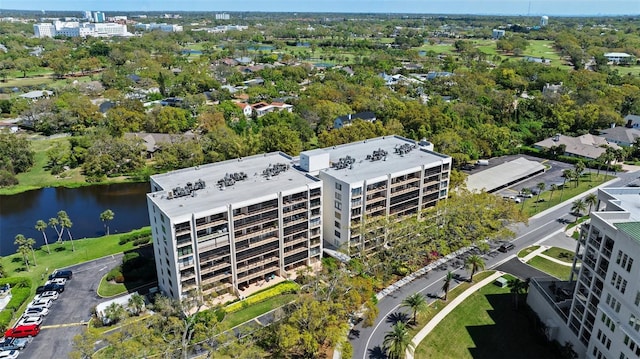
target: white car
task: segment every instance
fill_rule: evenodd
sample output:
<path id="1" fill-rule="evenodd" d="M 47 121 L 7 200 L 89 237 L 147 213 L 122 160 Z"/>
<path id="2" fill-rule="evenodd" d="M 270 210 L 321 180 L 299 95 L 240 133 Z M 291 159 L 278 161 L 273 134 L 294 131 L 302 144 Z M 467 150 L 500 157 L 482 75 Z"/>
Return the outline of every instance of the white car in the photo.
<path id="1" fill-rule="evenodd" d="M 21 320 L 18 323 L 18 325 L 41 325 L 42 323 L 42 317 L 28 316 L 23 316 Z"/>
<path id="2" fill-rule="evenodd" d="M 59 293 L 56 291 L 48 291 L 44 292 L 35 296 L 34 299 L 34 300 L 45 299 L 50 298 L 48 299 L 57 300 L 59 297 Z"/>
<path id="3" fill-rule="evenodd" d="M 0 359 L 14 359 L 18 357 L 19 353 L 19 351 L 17 350 L 10 350 L 6 351 L 0 351 Z"/>
<path id="4" fill-rule="evenodd" d="M 28 305 L 28 309 L 30 307 L 43 307 L 48 308 L 51 306 L 52 302 L 53 301 L 49 298 L 42 298 L 40 299 L 35 299 Z"/>
<path id="5" fill-rule="evenodd" d="M 44 307 L 30 307 L 29 309 L 28 307 L 24 314 L 26 316 L 46 316 L 50 313 L 49 312 L 48 308 Z"/>
<path id="6" fill-rule="evenodd" d="M 48 280 L 45 284 L 45 285 L 54 283 L 60 285 L 65 285 L 66 283 L 66 279 L 64 278 L 54 278 L 50 280 Z"/>

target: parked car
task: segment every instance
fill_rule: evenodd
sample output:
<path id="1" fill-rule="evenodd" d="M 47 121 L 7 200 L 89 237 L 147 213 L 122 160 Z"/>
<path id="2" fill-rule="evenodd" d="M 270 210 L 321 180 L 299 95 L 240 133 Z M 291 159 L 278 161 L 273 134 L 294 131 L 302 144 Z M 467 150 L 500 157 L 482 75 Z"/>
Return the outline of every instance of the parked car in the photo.
<path id="1" fill-rule="evenodd" d="M 37 336 L 40 330 L 39 325 L 31 324 L 33 325 L 20 325 L 9 329 L 5 331 L 5 337 L 18 338 L 30 337 Z"/>
<path id="2" fill-rule="evenodd" d="M 0 351 L 21 350 L 25 348 L 30 341 L 28 338 L 7 338 L 0 342 Z"/>
<path id="3" fill-rule="evenodd" d="M 32 301 L 28 306 L 29 307 L 42 307 L 49 308 L 51 305 L 53 301 L 51 299 L 47 298 L 40 298 L 42 299 L 37 299 Z"/>
<path id="4" fill-rule="evenodd" d="M 48 308 L 44 307 L 28 307 L 24 314 L 24 315 L 35 316 L 46 316 L 50 313 L 49 312 Z"/>
<path id="5" fill-rule="evenodd" d="M 66 286 L 53 283 L 49 283 L 51 284 L 46 284 L 43 289 L 43 291 L 55 291 L 59 293 L 65 292 L 64 291 L 65 287 Z"/>
<path id="6" fill-rule="evenodd" d="M 53 300 L 57 300 L 59 297 L 59 293 L 56 291 L 45 291 L 35 296 L 34 299 L 41 299 L 48 298 Z"/>
<path id="7" fill-rule="evenodd" d="M 71 270 L 58 270 L 49 275 L 48 279 L 61 278 L 68 280 L 72 279 L 72 274 L 73 274 Z"/>
<path id="8" fill-rule="evenodd" d="M 0 359 L 14 359 L 18 357 L 19 353 L 19 351 L 17 350 L 8 350 L 4 351 L 0 351 Z"/>
<path id="9" fill-rule="evenodd" d="M 30 325 L 34 324 L 39 326 L 40 325 L 42 324 L 42 317 L 28 316 L 23 316 L 18 323 L 18 325 Z"/>
<path id="10" fill-rule="evenodd" d="M 45 284 L 45 285 L 54 283 L 60 285 L 65 285 L 67 280 L 64 278 L 55 278 L 48 280 Z"/>

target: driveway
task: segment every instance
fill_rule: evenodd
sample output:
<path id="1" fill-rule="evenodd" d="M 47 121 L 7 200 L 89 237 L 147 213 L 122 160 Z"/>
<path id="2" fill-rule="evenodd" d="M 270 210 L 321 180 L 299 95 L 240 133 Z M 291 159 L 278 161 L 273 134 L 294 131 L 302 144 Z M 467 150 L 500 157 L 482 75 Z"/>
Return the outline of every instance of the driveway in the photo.
<path id="1" fill-rule="evenodd" d="M 97 289 L 101 279 L 111 268 L 119 264 L 122 259 L 122 254 L 117 254 L 66 268 L 73 270 L 73 279 L 67 282 L 65 290 L 57 301 L 51 306 L 49 315 L 45 317 L 40 334 L 22 351 L 20 356 L 26 358 L 68 358 L 69 353 L 73 350 L 73 337 L 84 330 L 84 326 L 91 317 L 92 311 L 96 305 L 105 300 L 97 295 Z"/>

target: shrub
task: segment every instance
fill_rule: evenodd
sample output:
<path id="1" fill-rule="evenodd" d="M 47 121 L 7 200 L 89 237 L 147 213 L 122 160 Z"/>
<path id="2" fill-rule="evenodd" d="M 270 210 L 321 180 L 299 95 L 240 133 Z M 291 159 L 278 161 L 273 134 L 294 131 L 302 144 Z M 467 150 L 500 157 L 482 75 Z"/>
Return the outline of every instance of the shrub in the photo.
<path id="1" fill-rule="evenodd" d="M 13 317 L 13 312 L 9 310 L 4 310 L 0 312 L 0 331 L 4 332 L 8 327 L 10 322 Z"/>
<path id="2" fill-rule="evenodd" d="M 108 273 L 105 280 L 110 281 L 114 280 L 116 276 L 122 276 L 121 267 L 119 266 L 115 268 L 114 268 L 108 272 Z"/>
<path id="3" fill-rule="evenodd" d="M 138 246 L 149 243 L 149 242 L 151 238 L 149 237 L 141 237 L 143 238 L 139 238 L 133 241 L 133 245 L 136 246 Z"/>
<path id="4" fill-rule="evenodd" d="M 124 283 L 125 279 L 123 275 L 121 274 L 120 274 L 116 276 L 115 277 L 114 279 L 116 283 Z"/>
<path id="5" fill-rule="evenodd" d="M 231 313 L 276 296 L 283 294 L 291 293 L 295 293 L 299 289 L 299 285 L 294 282 L 289 281 L 283 282 L 273 287 L 256 293 L 248 297 L 244 301 L 235 302 L 229 305 L 224 309 L 226 313 Z"/>

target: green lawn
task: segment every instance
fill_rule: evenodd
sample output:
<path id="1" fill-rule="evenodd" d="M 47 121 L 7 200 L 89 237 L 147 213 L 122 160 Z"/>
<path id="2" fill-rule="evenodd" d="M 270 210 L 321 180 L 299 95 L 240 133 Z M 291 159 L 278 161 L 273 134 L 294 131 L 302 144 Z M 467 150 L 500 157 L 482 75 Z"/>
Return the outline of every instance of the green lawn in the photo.
<path id="1" fill-rule="evenodd" d="M 551 247 L 542 253 L 548 256 L 552 257 L 567 263 L 573 263 L 574 253 L 574 252 L 563 248 L 555 247 Z"/>
<path id="2" fill-rule="evenodd" d="M 519 257 L 517 258 L 523 258 L 530 253 L 538 249 L 541 246 L 530 246 L 520 251 L 517 256 Z"/>
<path id="3" fill-rule="evenodd" d="M 563 201 L 567 200 L 615 178 L 614 176 L 601 174 L 598 177 L 595 173 L 590 176 L 588 173 L 582 175 L 582 176 L 577 187 L 575 182 L 567 182 L 563 192 L 560 188 L 552 193 L 549 189 L 542 192 L 539 199 L 545 201 L 536 204 L 538 197 L 533 195 L 533 198 L 525 199 L 523 208 L 523 204 L 518 204 L 528 216 L 532 216 L 556 205 Z"/>
<path id="4" fill-rule="evenodd" d="M 430 358 L 434 359 L 447 358 L 537 358 L 561 358 L 550 345 L 536 335 L 523 307 L 522 300 L 520 310 L 515 309 L 513 295 L 509 293 L 509 288 L 502 288 L 490 284 L 473 294 L 457 307 L 441 322 L 435 328 L 416 349 L 415 358 Z"/>
<path id="5" fill-rule="evenodd" d="M 87 239 L 74 240 L 75 251 L 71 251 L 71 244 L 68 240 L 60 244 L 50 244 L 51 254 L 47 253 L 44 247 L 35 251 L 37 266 L 30 266 L 30 270 L 26 271 L 22 256 L 18 254 L 2 257 L 0 260 L 4 268 L 7 277 L 20 276 L 27 277 L 33 280 L 34 286 L 32 289 L 35 293 L 35 286 L 44 283 L 46 276 L 56 268 L 61 268 L 129 250 L 134 248 L 132 241 L 123 245 L 118 244 L 120 237 L 128 233 L 121 233 L 113 235 Z"/>
<path id="6" fill-rule="evenodd" d="M 568 280 L 570 276 L 571 270 L 571 266 L 567 266 L 559 264 L 538 256 L 536 256 L 526 263 L 540 270 L 561 280 Z"/>
<path id="7" fill-rule="evenodd" d="M 248 307 L 226 315 L 222 323 L 226 325 L 228 328 L 232 328 L 238 325 L 286 304 L 293 301 L 298 296 L 295 294 L 283 294 L 266 300 Z"/>
<path id="8" fill-rule="evenodd" d="M 107 273 L 102 278 L 99 285 L 97 292 L 99 296 L 107 298 L 127 293 L 130 289 L 140 287 L 151 283 L 140 281 L 128 283 L 118 283 L 107 281 L 106 279 Z"/>

